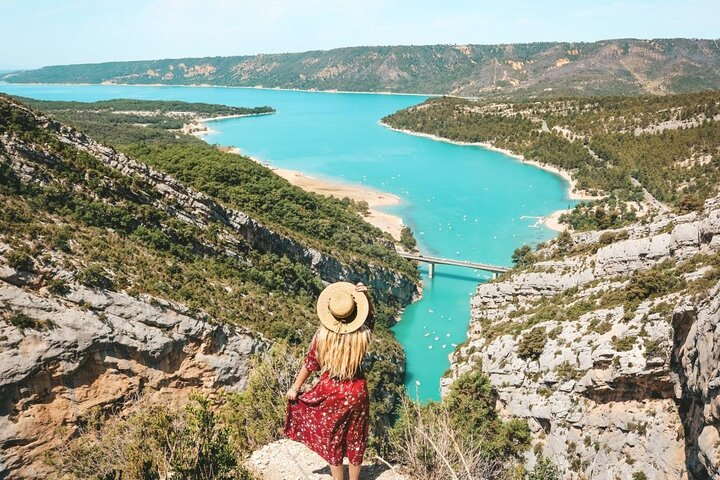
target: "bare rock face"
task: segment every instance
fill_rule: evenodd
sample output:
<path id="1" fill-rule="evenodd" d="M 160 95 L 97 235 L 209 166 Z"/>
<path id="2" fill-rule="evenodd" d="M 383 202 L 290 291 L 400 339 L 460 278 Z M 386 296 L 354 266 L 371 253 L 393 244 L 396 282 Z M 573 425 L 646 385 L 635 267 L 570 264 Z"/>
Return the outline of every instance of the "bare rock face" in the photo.
<path id="1" fill-rule="evenodd" d="M 720 251 L 720 197 L 706 201 L 704 213 L 681 216 L 667 215 L 620 232 L 574 234 L 577 255 L 557 255 L 557 244 L 537 253 L 551 258 L 493 283 L 479 285 L 473 300 L 468 342 L 451 355 L 451 371 L 441 382 L 444 393 L 458 375 L 478 367 L 487 374 L 498 392 L 502 414 L 526 419 L 534 434 L 535 452 L 527 455 L 530 466 L 540 452 L 559 466 L 565 478 L 616 479 L 643 473 L 648 478 L 720 478 L 720 284 L 715 277 L 704 276 L 713 269 L 706 262 Z M 658 272 L 641 298 L 629 300 L 625 293 L 635 273 L 653 268 Z M 672 274 L 687 287 L 655 292 L 656 284 L 664 282 L 663 267 L 686 265 Z"/>
<path id="2" fill-rule="evenodd" d="M 221 387 L 238 391 L 245 387 L 252 354 L 266 347 L 266 342 L 250 331 L 229 326 L 213 325 L 204 318 L 193 317 L 181 306 L 152 298 L 140 299 L 119 293 L 73 286 L 64 298 L 5 281 L 17 277 L 16 272 L 6 266 L 0 279 L 0 306 L 32 320 L 35 326 L 22 328 L 11 323 L 0 322 L 0 448 L 3 452 L 0 476 L 8 473 L 17 478 L 35 478 L 46 473 L 41 461 L 43 453 L 72 435 L 81 419 L 93 409 L 116 407 L 144 392 L 184 396 L 193 389 L 209 390 Z"/>
<path id="3" fill-rule="evenodd" d="M 286 439 L 283 439 L 265 446 L 253 453 L 248 461 L 248 466 L 253 473 L 264 480 L 323 480 L 332 478 L 327 463 L 314 452 L 301 443 Z M 384 464 L 374 464 L 366 461 L 361 472 L 362 478 L 370 478 L 380 480 L 411 480 L 412 477 L 402 474 Z M 347 466 L 345 466 L 345 477 L 348 478 Z"/>
<path id="4" fill-rule="evenodd" d="M 602 248 L 597 252 L 595 274 L 601 276 L 621 274 L 648 267 L 659 261 L 666 259 L 670 254 L 670 248 L 671 236 L 667 233 L 638 239 L 630 239 L 618 242 Z"/>
<path id="5" fill-rule="evenodd" d="M 716 286 L 709 297 L 696 304 L 689 302 L 677 309 L 673 318 L 673 327 L 676 333 L 672 351 L 673 369 L 677 376 L 680 389 L 679 402 L 680 415 L 683 421 L 684 434 L 690 450 L 697 453 L 691 458 L 693 471 L 707 473 L 710 478 L 720 478 L 720 435 L 718 431 L 720 424 L 720 324 L 720 286 Z"/>

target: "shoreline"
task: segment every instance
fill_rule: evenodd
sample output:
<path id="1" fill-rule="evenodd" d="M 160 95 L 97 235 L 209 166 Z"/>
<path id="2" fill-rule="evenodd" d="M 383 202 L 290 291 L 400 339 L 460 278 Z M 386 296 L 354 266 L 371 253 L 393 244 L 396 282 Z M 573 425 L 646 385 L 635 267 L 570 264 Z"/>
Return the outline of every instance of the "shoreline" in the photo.
<path id="1" fill-rule="evenodd" d="M 284 91 L 314 93 L 326 93 L 341 94 L 384 95 L 416 96 L 419 97 L 438 97 L 449 96 L 455 98 L 465 98 L 470 99 L 476 97 L 459 97 L 448 94 L 415 93 L 411 92 L 371 91 L 320 90 L 316 89 L 307 89 L 255 86 L 211 85 L 213 84 L 140 84 L 118 83 L 26 83 L 0 82 L 0 85 L 39 86 L 110 86 L 133 87 L 173 87 L 196 88 L 226 88 L 275 91 Z"/>
<path id="2" fill-rule="evenodd" d="M 183 124 L 181 131 L 182 133 L 195 136 L 202 139 L 201 136 L 217 132 L 208 127 L 205 123 L 216 121 L 238 118 L 251 117 L 274 114 L 276 111 L 270 112 L 254 113 L 227 115 L 214 117 L 198 118 L 189 123 Z"/>
<path id="3" fill-rule="evenodd" d="M 485 142 L 465 142 L 448 139 L 437 135 L 396 128 L 380 121 L 381 125 L 391 130 L 402 133 L 428 138 L 437 141 L 464 146 L 477 146 L 501 153 L 516 159 L 522 163 L 531 165 L 559 176 L 568 182 L 568 199 L 573 200 L 583 201 L 598 200 L 606 197 L 591 195 L 581 190 L 576 189 L 576 182 L 568 171 L 555 166 L 527 159 L 522 155 L 509 150 L 496 147 L 489 143 Z"/>
<path id="4" fill-rule="evenodd" d="M 286 169 L 269 166 L 257 159 L 243 154 L 239 147 L 218 147 L 221 151 L 244 156 L 268 168 L 292 184 L 306 191 L 339 199 L 347 197 L 356 202 L 363 201 L 367 202 L 369 214 L 361 217 L 365 221 L 391 235 L 394 240 L 399 241 L 401 231 L 404 225 L 401 217 L 382 211 L 381 207 L 398 205 L 402 203 L 402 199 L 395 195 L 370 188 L 362 185 L 346 183 L 314 177 L 296 170 Z"/>
<path id="5" fill-rule="evenodd" d="M 560 233 L 567 230 L 570 230 L 570 228 L 567 224 L 563 224 L 559 221 L 561 216 L 566 213 L 569 213 L 573 210 L 569 209 L 565 209 L 563 210 L 558 210 L 545 217 L 542 222 L 547 228 Z"/>
<path id="6" fill-rule="evenodd" d="M 523 156 L 507 149 L 499 148 L 487 142 L 465 142 L 448 139 L 437 135 L 396 128 L 389 125 L 379 120 L 380 125 L 391 130 L 402 133 L 416 136 L 428 138 L 432 140 L 463 146 L 477 146 L 485 148 L 492 151 L 502 153 L 523 163 L 542 169 L 560 177 L 568 183 L 567 192 L 568 199 L 579 201 L 590 201 L 605 198 L 604 196 L 594 196 L 576 188 L 577 182 L 568 171 L 555 166 L 527 159 Z M 563 209 L 554 212 L 543 218 L 542 223 L 549 229 L 559 232 L 570 229 L 566 225 L 559 223 L 559 219 L 562 214 L 569 212 L 569 210 Z"/>

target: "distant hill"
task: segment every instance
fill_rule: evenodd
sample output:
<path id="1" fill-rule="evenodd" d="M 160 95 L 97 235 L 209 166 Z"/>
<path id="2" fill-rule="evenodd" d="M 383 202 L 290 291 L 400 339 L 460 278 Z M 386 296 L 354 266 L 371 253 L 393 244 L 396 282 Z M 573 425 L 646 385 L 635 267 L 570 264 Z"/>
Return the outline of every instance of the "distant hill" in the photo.
<path id="1" fill-rule="evenodd" d="M 643 40 L 621 39 L 584 43 L 540 43 L 518 44 L 355 47 L 323 51 L 245 56 L 171 59 L 44 67 L 40 69 L 10 73 L 0 78 L 6 82 L 31 83 L 202 84 L 255 87 L 358 91 L 382 91 L 469 96 L 489 95 L 500 96 L 511 94 L 515 97 L 545 95 L 621 95 L 678 93 L 720 87 L 720 40 L 674 39 Z"/>

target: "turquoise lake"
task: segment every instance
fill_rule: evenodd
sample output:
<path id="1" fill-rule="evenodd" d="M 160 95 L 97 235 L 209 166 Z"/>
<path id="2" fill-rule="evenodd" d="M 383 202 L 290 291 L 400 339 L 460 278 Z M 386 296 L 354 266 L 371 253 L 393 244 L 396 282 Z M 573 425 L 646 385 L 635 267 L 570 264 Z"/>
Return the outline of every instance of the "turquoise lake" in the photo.
<path id="1" fill-rule="evenodd" d="M 543 227 L 533 228 L 534 220 L 521 220 L 521 216 L 543 216 L 575 204 L 567 196 L 567 184 L 558 176 L 520 162 L 506 155 L 480 147 L 455 145 L 393 131 L 378 124 L 381 118 L 394 111 L 422 102 L 426 97 L 401 95 L 324 93 L 234 88 L 22 85 L 0 84 L 0 92 L 40 99 L 90 101 L 117 98 L 158 99 L 216 103 L 238 106 L 273 106 L 278 112 L 272 115 L 222 120 L 207 124 L 215 132 L 205 137 L 208 142 L 238 147 L 246 154 L 276 167 L 300 170 L 313 176 L 369 186 L 402 197 L 402 204 L 387 210 L 399 215 L 414 232 L 424 254 L 510 266 L 512 250 L 526 243 L 534 244 L 554 237 L 555 233 Z M 434 279 L 427 279 L 427 266 L 421 265 L 424 287 L 422 300 L 409 306 L 394 331 L 407 353 L 406 384 L 410 394 L 424 400 L 439 398 L 439 379 L 449 366 L 448 353 L 466 339 L 470 310 L 470 297 L 478 283 L 489 279 L 489 274 L 459 267 L 436 265 Z"/>

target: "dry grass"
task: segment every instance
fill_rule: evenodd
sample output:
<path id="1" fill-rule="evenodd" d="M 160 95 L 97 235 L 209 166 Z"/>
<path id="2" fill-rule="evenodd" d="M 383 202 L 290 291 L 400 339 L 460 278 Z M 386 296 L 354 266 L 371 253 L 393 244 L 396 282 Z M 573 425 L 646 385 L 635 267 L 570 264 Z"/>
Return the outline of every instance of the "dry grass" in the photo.
<path id="1" fill-rule="evenodd" d="M 448 409 L 442 404 L 432 412 L 420 408 L 419 404 L 406 399 L 402 406 L 404 418 L 411 418 L 415 421 L 404 422 L 399 430 L 399 435 L 394 441 L 398 461 L 409 469 L 415 477 L 427 480 L 482 480 L 489 479 L 498 480 L 509 478 L 507 466 L 497 459 L 490 458 L 478 447 L 482 442 L 463 436 L 453 427 Z"/>

